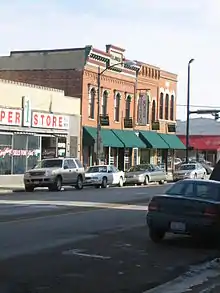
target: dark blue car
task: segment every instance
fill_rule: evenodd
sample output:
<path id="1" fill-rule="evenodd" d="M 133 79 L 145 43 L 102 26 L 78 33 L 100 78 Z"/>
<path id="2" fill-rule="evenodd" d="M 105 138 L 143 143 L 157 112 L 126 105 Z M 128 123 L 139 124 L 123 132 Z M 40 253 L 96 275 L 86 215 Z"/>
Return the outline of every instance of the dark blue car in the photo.
<path id="1" fill-rule="evenodd" d="M 164 238 L 166 233 L 182 234 L 199 237 L 201 236 L 214 238 L 220 235 L 220 182 L 212 180 L 197 180 L 185 179 L 174 184 L 162 195 L 157 195 L 153 197 L 148 206 L 147 219 L 147 224 L 149 228 L 149 235 L 153 242 L 159 242 Z"/>

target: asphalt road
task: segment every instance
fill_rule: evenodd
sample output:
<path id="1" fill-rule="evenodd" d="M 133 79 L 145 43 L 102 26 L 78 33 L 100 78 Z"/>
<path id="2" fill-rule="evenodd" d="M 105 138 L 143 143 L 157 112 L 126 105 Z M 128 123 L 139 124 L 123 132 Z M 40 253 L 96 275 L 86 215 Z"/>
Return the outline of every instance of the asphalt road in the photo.
<path id="1" fill-rule="evenodd" d="M 97 293 L 101 292 L 112 293 L 141 293 L 177 277 L 189 269 L 190 265 L 218 257 L 218 249 L 214 247 L 206 247 L 202 244 L 199 249 L 188 237 L 178 237 L 168 236 L 161 245 L 155 245 L 149 240 L 145 220 L 145 216 L 149 200 L 154 194 L 163 193 L 169 185 L 131 188 L 86 189 L 82 191 L 70 190 L 58 193 L 42 192 L 12 194 L 0 197 L 0 289 L 0 293 L 73 293 Z"/>

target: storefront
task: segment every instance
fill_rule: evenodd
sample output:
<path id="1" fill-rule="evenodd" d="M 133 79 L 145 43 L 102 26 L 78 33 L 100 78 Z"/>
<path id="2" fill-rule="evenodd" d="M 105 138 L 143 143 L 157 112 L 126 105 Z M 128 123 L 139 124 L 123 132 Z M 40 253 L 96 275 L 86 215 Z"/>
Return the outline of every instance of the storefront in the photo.
<path id="1" fill-rule="evenodd" d="M 1 128 L 0 135 L 0 175 L 23 174 L 27 170 L 32 168 L 36 165 L 38 161 L 45 158 L 70 156 L 78 156 L 78 146 L 80 139 L 78 136 L 78 131 L 74 131 L 78 122 L 79 125 L 79 117 L 57 113 L 51 113 L 40 111 L 32 111 L 30 107 L 28 110 L 24 107 L 19 109 L 11 108 L 0 108 L 0 124 Z"/>
<path id="2" fill-rule="evenodd" d="M 28 113 L 21 109 L 5 108 L 0 108 L 0 123 L 1 127 L 0 138 L 0 175 L 18 174 L 22 174 L 27 170 L 32 168 L 36 165 L 37 161 L 43 158 L 61 156 L 65 156 L 67 151 L 68 136 L 69 130 L 69 116 L 51 113 L 31 111 Z"/>
<path id="3" fill-rule="evenodd" d="M 13 175 L 11 176 L 0 176 L 0 185 L 4 185 L 5 181 L 9 180 L 11 184 L 18 184 L 23 177 L 22 174 L 27 170 L 34 167 L 38 161 L 44 158 L 62 156 L 69 156 L 80 157 L 80 125 L 81 121 L 80 114 L 80 99 L 66 96 L 63 91 L 31 85 L 18 83 L 7 80 L 0 80 L 0 175 Z M 20 174 L 22 176 L 12 176 Z"/>
<path id="4" fill-rule="evenodd" d="M 194 159 L 201 160 L 201 159 L 205 160 L 209 162 L 213 165 L 220 159 L 220 136 L 218 135 L 190 135 L 189 140 L 190 149 L 189 153 L 189 157 Z M 179 151 L 177 154 L 179 158 L 184 159 L 185 157 L 185 152 L 183 152 Z M 184 135 L 178 135 L 178 136 L 183 143 L 186 143 L 186 136 Z"/>
<path id="5" fill-rule="evenodd" d="M 101 129 L 101 138 L 102 142 L 103 150 L 101 158 L 101 163 L 106 164 L 113 164 L 121 170 L 127 170 L 134 164 L 139 163 L 139 149 L 147 147 L 144 143 L 138 136 L 134 131 L 129 130 Z M 96 161 L 95 152 L 95 146 L 97 131 L 96 133 L 96 128 L 90 127 L 83 127 L 83 162 L 85 166 L 93 165 Z"/>

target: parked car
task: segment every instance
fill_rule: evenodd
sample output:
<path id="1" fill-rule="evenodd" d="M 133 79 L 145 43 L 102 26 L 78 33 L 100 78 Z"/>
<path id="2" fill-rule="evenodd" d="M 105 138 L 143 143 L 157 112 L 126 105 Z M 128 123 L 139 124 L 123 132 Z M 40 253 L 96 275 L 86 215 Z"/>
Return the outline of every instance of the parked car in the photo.
<path id="1" fill-rule="evenodd" d="M 85 184 L 89 186 L 94 186 L 97 188 L 101 187 L 105 188 L 109 185 L 117 185 L 120 187 L 124 186 L 123 185 L 125 180 L 125 176 L 123 171 L 119 171 L 115 166 L 111 165 L 95 165 L 97 166 L 92 166 L 86 171 L 85 176 Z"/>
<path id="2" fill-rule="evenodd" d="M 143 184 L 147 185 L 151 182 L 158 182 L 163 185 L 167 178 L 166 173 L 166 172 L 157 166 L 156 165 L 148 164 L 141 164 L 132 167 L 125 173 L 126 184 Z"/>
<path id="3" fill-rule="evenodd" d="M 205 162 L 200 162 L 200 163 L 206 171 L 206 172 L 209 176 L 212 172 L 214 168 L 209 164 L 208 164 Z"/>
<path id="4" fill-rule="evenodd" d="M 197 179 L 205 179 L 206 177 L 206 169 L 199 163 L 187 163 L 185 164 L 181 164 L 178 169 L 174 171 L 173 176 L 173 180 L 176 181 L 183 179 L 188 179 L 192 178 Z"/>
<path id="5" fill-rule="evenodd" d="M 77 158 L 52 158 L 50 159 L 45 159 L 41 161 L 32 169 L 28 171 L 24 174 L 24 180 L 25 190 L 28 192 L 33 192 L 36 187 L 48 187 L 49 191 L 60 191 L 62 187 L 66 185 L 75 186 L 76 189 L 83 189 L 83 184 L 85 180 L 85 173 L 84 168 L 81 163 Z"/>
<path id="6" fill-rule="evenodd" d="M 220 230 L 220 182 L 207 180 L 196 180 L 188 179 L 186 180 L 181 180 L 173 185 L 162 195 L 156 195 L 151 200 L 148 207 L 147 217 L 146 217 L 149 230 L 149 235 L 153 242 L 160 242 L 168 231 L 175 234 L 184 234 L 197 237 L 202 236 L 206 237 L 207 239 L 219 236 Z"/>

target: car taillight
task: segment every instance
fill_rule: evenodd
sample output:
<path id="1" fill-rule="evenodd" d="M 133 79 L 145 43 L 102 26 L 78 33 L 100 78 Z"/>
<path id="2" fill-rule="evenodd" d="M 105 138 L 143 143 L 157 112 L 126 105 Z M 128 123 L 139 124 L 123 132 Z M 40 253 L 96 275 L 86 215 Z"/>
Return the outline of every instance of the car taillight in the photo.
<path id="1" fill-rule="evenodd" d="M 204 210 L 204 215 L 208 217 L 215 217 L 219 214 L 218 213 L 216 209 L 212 207 L 209 207 Z"/>
<path id="2" fill-rule="evenodd" d="M 158 204 L 157 203 L 152 201 L 152 203 L 151 201 L 148 207 L 148 211 L 158 211 L 159 209 Z"/>

